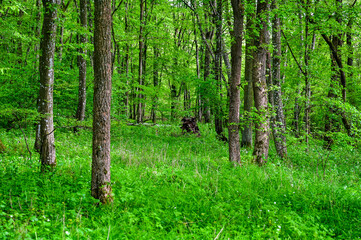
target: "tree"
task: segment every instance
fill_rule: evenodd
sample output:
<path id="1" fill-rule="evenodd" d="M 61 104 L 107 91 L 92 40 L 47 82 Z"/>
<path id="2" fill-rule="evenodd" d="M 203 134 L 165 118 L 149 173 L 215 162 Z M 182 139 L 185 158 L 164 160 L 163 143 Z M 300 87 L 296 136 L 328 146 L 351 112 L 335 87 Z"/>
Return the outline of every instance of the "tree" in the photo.
<path id="1" fill-rule="evenodd" d="M 111 0 L 106 0 L 102 1 L 95 1 L 94 5 L 95 9 L 94 11 L 95 15 L 94 22 L 95 27 L 94 32 L 94 79 L 93 124 L 93 137 L 92 160 L 92 174 L 91 193 L 93 197 L 100 200 L 102 204 L 112 202 L 112 193 L 110 176 L 110 119 L 112 67 L 111 48 L 111 25 L 112 21 L 111 12 Z"/>
<path id="2" fill-rule="evenodd" d="M 229 107 L 229 123 L 228 127 L 229 135 L 229 161 L 240 164 L 240 146 L 239 127 L 240 105 L 240 89 L 239 89 L 241 74 L 242 46 L 243 23 L 244 17 L 244 9 L 242 0 L 232 0 L 231 2 L 233 10 L 234 21 L 233 26 L 233 31 L 231 32 L 232 40 L 233 38 L 231 49 L 231 60 L 232 64 L 231 71 L 230 90 Z"/>
<path id="3" fill-rule="evenodd" d="M 254 40 L 255 49 L 253 67 L 253 80 L 254 96 L 255 106 L 257 110 L 258 118 L 255 123 L 256 129 L 255 143 L 253 155 L 255 156 L 255 160 L 257 164 L 262 165 L 266 163 L 268 157 L 269 143 L 269 122 L 268 103 L 268 99 L 266 77 L 266 68 L 267 46 L 269 42 L 269 34 L 267 26 L 268 19 L 269 5 L 268 0 L 257 0 L 257 14 L 256 16 L 257 20 L 256 29 L 258 29 L 258 33 Z"/>
<path id="4" fill-rule="evenodd" d="M 54 77 L 54 59 L 55 49 L 56 31 L 57 27 L 56 23 L 57 17 L 57 5 L 59 5 L 58 0 L 43 0 L 44 15 L 42 31 L 42 36 L 40 45 L 41 53 L 39 70 L 40 74 L 39 102 L 40 126 L 40 141 L 39 145 L 40 149 L 40 159 L 43 172 L 48 167 L 56 167 L 56 156 L 54 138 L 53 108 L 53 99 Z"/>
<path id="5" fill-rule="evenodd" d="M 273 46 L 272 65 L 272 78 L 271 86 L 272 85 L 271 95 L 273 99 L 271 101 L 276 115 L 271 117 L 271 124 L 275 145 L 277 153 L 279 157 L 284 158 L 287 156 L 287 152 L 285 130 L 285 119 L 283 109 L 282 95 L 281 86 L 281 74 L 280 70 L 281 60 L 281 38 L 280 19 L 277 13 L 276 13 L 273 19 L 272 24 L 272 42 Z M 278 9 L 277 0 L 273 0 L 271 6 L 273 11 Z"/>
<path id="6" fill-rule="evenodd" d="M 254 15 L 255 9 L 253 9 L 254 1 L 249 1 L 249 3 L 252 7 L 251 12 L 247 15 L 246 30 L 247 36 L 246 36 L 245 71 L 245 81 L 246 85 L 244 87 L 244 115 L 243 117 L 245 122 L 242 129 L 242 137 L 241 146 L 244 147 L 251 148 L 252 144 L 252 123 L 250 115 L 253 105 L 254 100 L 252 75 L 253 75 L 253 44 L 254 44 L 253 39 Z"/>
<path id="7" fill-rule="evenodd" d="M 78 62 L 79 70 L 79 78 L 78 101 L 78 105 L 76 115 L 76 119 L 79 121 L 83 121 L 85 117 L 86 99 L 86 79 L 87 67 L 85 55 L 87 54 L 87 51 L 85 46 L 87 42 L 87 37 L 85 33 L 83 33 L 80 37 L 80 42 L 81 46 L 79 50 Z M 87 0 L 80 0 L 80 21 L 82 28 L 83 31 L 86 31 L 87 27 Z"/>

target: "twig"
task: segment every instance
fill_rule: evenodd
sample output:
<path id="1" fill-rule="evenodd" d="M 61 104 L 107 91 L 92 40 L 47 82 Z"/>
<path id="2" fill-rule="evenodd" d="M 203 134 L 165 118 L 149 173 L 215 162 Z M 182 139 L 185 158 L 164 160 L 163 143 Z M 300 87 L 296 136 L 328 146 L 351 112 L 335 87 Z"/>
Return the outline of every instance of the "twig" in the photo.
<path id="1" fill-rule="evenodd" d="M 283 36 L 290 51 L 293 57 L 301 72 L 304 76 L 308 76 L 307 75 L 303 70 L 296 58 L 292 50 L 291 46 L 290 46 L 288 41 L 282 29 L 281 32 Z"/>
<path id="2" fill-rule="evenodd" d="M 222 227 L 222 228 L 215 238 L 213 239 L 216 240 L 217 240 L 224 229 L 224 227 Z"/>

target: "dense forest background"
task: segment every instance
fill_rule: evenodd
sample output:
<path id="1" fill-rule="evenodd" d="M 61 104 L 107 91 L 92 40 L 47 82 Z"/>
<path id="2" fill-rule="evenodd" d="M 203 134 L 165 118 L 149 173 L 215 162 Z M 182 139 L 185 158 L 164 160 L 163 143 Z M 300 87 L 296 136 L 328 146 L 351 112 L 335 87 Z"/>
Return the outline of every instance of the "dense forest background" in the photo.
<path id="1" fill-rule="evenodd" d="M 360 193 L 361 69 L 361 9 L 358 0 L 295 0 L 291 1 L 271 0 L 203 0 L 199 1 L 127 0 L 52 0 L 20 1 L 0 0 L 0 168 L 4 169 L 0 176 L 3 180 L 0 193 L 0 237 L 6 238 L 114 238 L 200 238 L 242 238 L 353 239 L 361 236 L 361 230 L 358 216 L 361 211 Z M 183 117 L 197 119 L 200 135 L 184 135 L 179 127 Z M 98 202 L 111 203 L 111 207 L 97 206 Z"/>

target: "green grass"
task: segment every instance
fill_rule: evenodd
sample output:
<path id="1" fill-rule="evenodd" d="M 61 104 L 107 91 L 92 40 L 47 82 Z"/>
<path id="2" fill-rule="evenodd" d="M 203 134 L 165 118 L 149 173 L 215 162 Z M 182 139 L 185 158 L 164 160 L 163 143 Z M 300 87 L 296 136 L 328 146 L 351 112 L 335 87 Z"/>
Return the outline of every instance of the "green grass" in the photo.
<path id="1" fill-rule="evenodd" d="M 65 131 L 56 131 L 57 168 L 53 173 L 39 174 L 39 165 L 36 153 L 30 160 L 21 131 L 0 132 L 0 138 L 7 149 L 0 157 L 0 239 L 216 239 L 272 239 L 355 239 L 361 237 L 360 153 L 349 146 L 338 146 L 329 155 L 316 141 L 311 144 L 307 152 L 299 141 L 289 141 L 289 160 L 282 162 L 277 159 L 272 144 L 269 163 L 264 167 L 257 167 L 251 163 L 251 153 L 242 148 L 243 167 L 235 167 L 228 162 L 228 146 L 215 140 L 215 133 L 206 125 L 200 125 L 202 137 L 182 135 L 178 126 L 127 126 L 121 123 L 112 123 L 112 186 L 114 194 L 114 203 L 110 206 L 96 206 L 97 201 L 90 196 L 91 165 L 91 131 L 81 131 L 78 135 Z M 31 147 L 34 139 L 30 139 Z"/>

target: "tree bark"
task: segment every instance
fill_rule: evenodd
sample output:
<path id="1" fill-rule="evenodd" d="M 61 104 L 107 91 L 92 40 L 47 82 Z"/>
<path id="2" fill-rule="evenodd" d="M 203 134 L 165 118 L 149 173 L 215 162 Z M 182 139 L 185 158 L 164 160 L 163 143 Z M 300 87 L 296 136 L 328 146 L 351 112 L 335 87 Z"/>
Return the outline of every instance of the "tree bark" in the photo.
<path id="1" fill-rule="evenodd" d="M 94 1 L 95 9 L 95 14 L 94 23 L 95 27 L 94 32 L 94 90 L 93 113 L 93 137 L 92 160 L 92 172 L 91 193 L 93 197 L 100 200 L 102 204 L 112 202 L 112 194 L 110 174 L 110 120 L 112 68 L 111 43 L 111 25 L 112 21 L 111 14 L 111 0 Z"/>
<path id="2" fill-rule="evenodd" d="M 55 50 L 56 32 L 57 6 L 60 3 L 56 0 L 43 0 L 44 14 L 41 43 L 40 44 L 41 52 L 39 72 L 40 72 L 39 106 L 40 120 L 40 158 L 42 171 L 46 170 L 50 167 L 52 168 L 56 166 L 56 156 L 54 140 L 53 108 L 53 97 L 54 75 L 54 60 Z"/>
<path id="3" fill-rule="evenodd" d="M 253 51 L 252 49 L 254 44 L 253 37 L 254 37 L 253 30 L 254 18 L 254 14 L 249 14 L 247 17 L 246 30 L 248 37 L 246 40 L 246 45 L 245 68 L 245 80 L 246 84 L 244 87 L 244 114 L 243 118 L 245 122 L 242 127 L 242 137 L 241 146 L 244 147 L 251 148 L 252 144 L 252 122 L 250 114 L 252 110 L 254 97 L 253 92 L 253 82 L 252 77 L 253 73 Z"/>
<path id="4" fill-rule="evenodd" d="M 255 106 L 257 110 L 258 118 L 255 125 L 256 129 L 255 143 L 253 155 L 255 156 L 255 162 L 261 166 L 267 162 L 269 146 L 269 122 L 268 103 L 268 99 L 266 77 L 266 68 L 267 46 L 269 42 L 269 35 L 267 25 L 268 19 L 269 5 L 268 0 L 257 0 L 257 20 L 256 29 L 259 29 L 258 36 L 254 38 L 255 51 L 254 55 L 253 76 L 253 82 Z"/>
<path id="5" fill-rule="evenodd" d="M 215 111 L 215 130 L 219 139 L 226 140 L 223 131 L 223 123 L 222 100 L 222 95 L 221 91 L 222 83 L 222 31 L 222 10 L 223 12 L 222 1 L 224 0 L 216 0 L 217 8 L 216 13 L 214 18 L 216 25 L 216 43 L 215 60 L 214 69 L 215 73 L 216 91 L 216 96 L 217 100 L 214 107 Z"/>
<path id="6" fill-rule="evenodd" d="M 229 135 L 229 160 L 235 164 L 240 164 L 240 146 L 239 127 L 240 105 L 240 85 L 241 71 L 242 49 L 243 19 L 244 21 L 244 8 L 242 0 L 231 0 L 233 11 L 234 21 L 233 26 L 234 24 L 233 30 L 231 33 L 232 40 L 231 53 L 231 65 L 232 63 L 231 72 L 230 90 L 229 115 L 229 123 L 228 127 Z"/>
<path id="7" fill-rule="evenodd" d="M 42 2 L 41 0 L 37 0 L 36 3 L 37 14 L 36 15 L 36 23 L 35 37 L 38 38 L 40 37 L 41 31 L 41 8 Z M 40 153 L 41 148 L 40 143 L 41 143 L 40 130 L 41 126 L 40 125 L 40 120 L 37 124 L 36 129 L 35 140 L 34 147 L 35 151 Z M 40 71 L 40 65 L 39 63 L 40 59 L 39 50 L 40 48 L 40 44 L 35 44 L 34 51 L 36 54 L 36 60 L 34 68 Z M 37 103 L 38 112 L 40 112 L 40 100 L 38 96 Z"/>
<path id="8" fill-rule="evenodd" d="M 285 119 L 283 109 L 282 95 L 281 86 L 281 76 L 280 72 L 281 58 L 281 39 L 280 24 L 280 20 L 277 14 L 273 17 L 272 41 L 273 46 L 272 67 L 272 78 L 273 92 L 273 106 L 276 116 L 271 118 L 273 135 L 277 154 L 281 158 L 287 158 L 287 151 L 285 131 Z M 272 0 L 272 9 L 275 10 L 278 8 L 277 0 Z"/>
<path id="9" fill-rule="evenodd" d="M 81 34 L 80 39 L 80 43 L 82 47 L 79 50 L 78 60 L 79 74 L 79 78 L 78 101 L 78 105 L 76 115 L 76 119 L 79 121 L 83 121 L 85 117 L 86 101 L 86 80 L 87 66 L 85 56 L 87 53 L 85 46 L 87 42 L 87 38 L 86 34 Z M 87 28 L 87 0 L 80 0 L 80 22 L 82 27 L 85 32 Z"/>
<path id="10" fill-rule="evenodd" d="M 139 71 L 138 69 L 139 75 L 139 86 L 143 85 L 143 66 L 144 60 L 143 62 L 144 46 L 144 38 L 143 34 L 144 26 L 144 2 L 147 0 L 140 0 L 140 19 L 139 38 Z M 139 92 L 141 92 L 141 88 L 138 88 L 139 93 L 138 97 L 137 116 L 137 122 L 139 123 L 143 122 L 143 106 L 142 101 L 143 95 Z"/>

